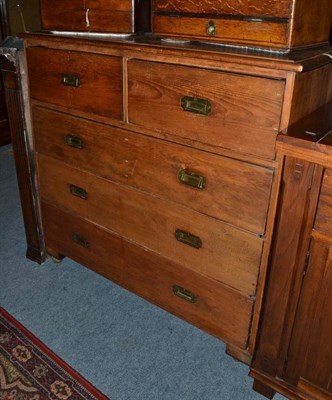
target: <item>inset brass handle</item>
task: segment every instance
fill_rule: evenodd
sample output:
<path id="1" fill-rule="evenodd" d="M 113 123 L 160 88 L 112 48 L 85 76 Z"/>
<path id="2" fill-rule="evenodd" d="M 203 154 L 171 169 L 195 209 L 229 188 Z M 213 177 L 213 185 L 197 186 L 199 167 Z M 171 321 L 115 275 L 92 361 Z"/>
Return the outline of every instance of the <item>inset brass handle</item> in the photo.
<path id="1" fill-rule="evenodd" d="M 201 190 L 205 189 L 206 185 L 206 178 L 197 174 L 191 172 L 185 169 L 179 171 L 178 175 L 178 179 L 180 183 L 196 188 Z"/>
<path id="2" fill-rule="evenodd" d="M 61 82 L 64 86 L 68 86 L 76 88 L 80 87 L 80 80 L 79 76 L 67 74 L 62 74 Z"/>
<path id="3" fill-rule="evenodd" d="M 193 293 L 177 285 L 173 285 L 173 293 L 178 297 L 187 301 L 191 303 L 196 303 L 197 301 L 197 296 Z"/>
<path id="4" fill-rule="evenodd" d="M 209 21 L 206 27 L 206 31 L 209 36 L 214 36 L 217 32 L 217 26 L 215 22 L 213 21 Z"/>
<path id="5" fill-rule="evenodd" d="M 197 97 L 183 96 L 181 100 L 181 107 L 182 107 L 184 111 L 190 112 L 203 115 L 208 115 L 211 113 L 212 109 L 211 103 L 208 99 L 196 98 Z"/>
<path id="6" fill-rule="evenodd" d="M 65 138 L 65 142 L 68 146 L 73 147 L 79 149 L 83 149 L 84 145 L 84 143 L 82 139 L 80 137 L 71 135 L 66 135 Z"/>
<path id="7" fill-rule="evenodd" d="M 71 184 L 70 187 L 70 192 L 71 194 L 84 200 L 86 200 L 88 199 L 88 195 L 86 190 L 77 186 Z"/>
<path id="8" fill-rule="evenodd" d="M 187 245 L 195 248 L 198 249 L 202 247 L 202 243 L 201 239 L 197 236 L 191 234 L 191 233 L 178 229 L 175 232 L 175 237 L 178 241 Z"/>
<path id="9" fill-rule="evenodd" d="M 72 235 L 72 240 L 77 244 L 85 248 L 89 248 L 90 246 L 90 244 L 82 235 L 75 233 L 73 234 Z"/>

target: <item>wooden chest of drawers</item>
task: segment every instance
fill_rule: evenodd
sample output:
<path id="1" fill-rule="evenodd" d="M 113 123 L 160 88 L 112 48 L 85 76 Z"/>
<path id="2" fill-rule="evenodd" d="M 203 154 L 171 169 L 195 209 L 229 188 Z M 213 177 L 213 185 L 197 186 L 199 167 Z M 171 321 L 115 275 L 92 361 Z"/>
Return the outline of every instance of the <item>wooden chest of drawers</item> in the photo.
<path id="1" fill-rule="evenodd" d="M 330 48 L 295 55 L 293 59 L 233 53 L 195 47 L 171 46 L 140 37 L 135 41 L 97 41 L 72 39 L 50 35 L 26 35 L 34 155 L 45 243 L 48 254 L 57 258 L 68 256 L 223 340 L 228 344 L 228 353 L 248 363 L 253 352 L 257 332 L 281 173 L 280 161 L 275 155 L 276 132 L 312 109 L 326 103 L 332 96 L 332 89 L 324 84 L 332 75 L 329 57 L 323 56 Z M 304 109 L 297 106 L 303 87 L 311 96 Z"/>
<path id="2" fill-rule="evenodd" d="M 40 0 L 41 19 L 43 29 L 48 30 L 78 31 L 99 32 L 128 33 L 133 33 L 139 31 L 143 31 L 148 29 L 149 4 L 148 0 L 69 0 L 58 0 L 55 7 L 54 0 Z"/>
<path id="3" fill-rule="evenodd" d="M 228 1 L 222 0 L 200 0 L 196 1 L 178 0 L 152 0 L 152 29 L 155 34 L 185 39 L 205 41 L 217 41 L 231 44 L 284 49 L 307 46 L 328 42 L 332 16 L 332 5 L 330 0 L 325 0 L 317 2 L 310 2 L 306 0 L 252 0 L 246 1 L 232 0 Z"/>

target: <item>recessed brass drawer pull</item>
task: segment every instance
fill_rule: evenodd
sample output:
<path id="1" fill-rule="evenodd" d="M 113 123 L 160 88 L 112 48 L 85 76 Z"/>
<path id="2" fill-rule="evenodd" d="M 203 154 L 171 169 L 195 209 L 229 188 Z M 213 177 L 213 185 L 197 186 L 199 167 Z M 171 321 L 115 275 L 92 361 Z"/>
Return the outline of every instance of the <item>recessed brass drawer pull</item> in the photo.
<path id="1" fill-rule="evenodd" d="M 199 189 L 203 190 L 206 186 L 206 178 L 197 174 L 191 172 L 185 169 L 182 169 L 178 174 L 178 180 L 183 184 Z"/>
<path id="2" fill-rule="evenodd" d="M 80 137 L 71 135 L 66 135 L 65 138 L 65 142 L 68 146 L 73 147 L 79 149 L 83 149 L 84 145 L 84 143 L 82 139 Z"/>
<path id="3" fill-rule="evenodd" d="M 80 87 L 80 80 L 79 76 L 67 74 L 62 74 L 61 80 L 61 84 L 65 85 L 63 86 L 68 86 L 77 88 Z"/>
<path id="4" fill-rule="evenodd" d="M 207 115 L 211 113 L 212 109 L 211 103 L 209 100 L 205 99 L 197 98 L 188 96 L 184 96 L 181 100 L 181 106 L 185 112 L 186 111 L 203 115 Z"/>
<path id="5" fill-rule="evenodd" d="M 173 293 L 178 297 L 187 301 L 191 303 L 196 303 L 197 301 L 197 296 L 193 293 L 177 285 L 173 285 Z"/>
<path id="6" fill-rule="evenodd" d="M 85 248 L 89 248 L 90 246 L 90 244 L 82 235 L 75 233 L 73 234 L 72 235 L 72 240 L 77 244 Z"/>
<path id="7" fill-rule="evenodd" d="M 195 248 L 198 249 L 202 247 L 202 242 L 200 238 L 188 232 L 182 231 L 184 230 L 177 229 L 175 232 L 175 236 L 178 241 L 183 243 L 187 245 Z"/>
<path id="8" fill-rule="evenodd" d="M 77 186 L 71 184 L 70 187 L 70 192 L 71 194 L 84 200 L 87 200 L 88 196 L 87 191 L 84 189 Z"/>

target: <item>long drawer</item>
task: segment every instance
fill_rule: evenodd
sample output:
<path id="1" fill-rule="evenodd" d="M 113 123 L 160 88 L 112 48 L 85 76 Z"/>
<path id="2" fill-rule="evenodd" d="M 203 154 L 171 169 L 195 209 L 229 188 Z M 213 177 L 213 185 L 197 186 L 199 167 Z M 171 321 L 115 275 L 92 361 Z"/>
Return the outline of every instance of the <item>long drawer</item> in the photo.
<path id="1" fill-rule="evenodd" d="M 34 134 L 36 150 L 41 153 L 53 157 L 111 180 L 122 183 L 151 194 L 173 201 L 257 234 L 264 234 L 273 174 L 273 170 L 196 150 L 129 132 L 34 106 L 33 111 Z"/>
<path id="2" fill-rule="evenodd" d="M 27 57 L 29 72 L 30 96 L 34 99 L 80 111 L 99 115 L 115 119 L 122 120 L 123 116 L 122 71 L 122 59 L 118 57 L 49 49 L 38 47 L 27 48 Z"/>
<path id="3" fill-rule="evenodd" d="M 166 201 L 92 175 L 45 156 L 38 155 L 38 166 L 41 198 L 48 202 L 113 231 L 120 235 L 191 269 L 232 287 L 248 295 L 254 295 L 257 281 L 263 242 L 258 236 L 251 234 L 172 202 Z"/>
<path id="4" fill-rule="evenodd" d="M 244 349 L 246 348 L 250 326 L 253 302 L 235 291 L 211 279 L 202 276 L 181 266 L 122 239 L 92 224 L 70 215 L 45 203 L 42 203 L 43 222 L 45 233 L 46 247 L 51 254 L 60 253 L 73 259 L 91 268 L 101 274 L 191 323 L 229 343 Z"/>
<path id="5" fill-rule="evenodd" d="M 129 96 L 129 122 L 154 131 L 163 132 L 213 146 L 266 158 L 275 158 L 275 141 L 279 128 L 284 89 L 284 82 L 279 80 L 228 73 L 160 63 L 134 60 L 128 62 Z"/>
<path id="6" fill-rule="evenodd" d="M 259 47 L 268 47 L 283 48 L 287 47 L 287 43 L 289 27 L 289 23 L 287 19 L 281 23 L 270 18 L 257 19 L 251 16 L 251 19 L 243 17 L 238 18 L 226 17 L 221 18 L 214 14 L 213 21 L 210 16 L 202 14 L 198 16 L 189 16 L 184 13 L 177 15 L 165 13 L 155 12 L 153 16 L 152 25 L 152 29 L 155 34 L 162 36 L 178 37 L 184 39 L 229 43 L 237 45 L 249 45 Z"/>

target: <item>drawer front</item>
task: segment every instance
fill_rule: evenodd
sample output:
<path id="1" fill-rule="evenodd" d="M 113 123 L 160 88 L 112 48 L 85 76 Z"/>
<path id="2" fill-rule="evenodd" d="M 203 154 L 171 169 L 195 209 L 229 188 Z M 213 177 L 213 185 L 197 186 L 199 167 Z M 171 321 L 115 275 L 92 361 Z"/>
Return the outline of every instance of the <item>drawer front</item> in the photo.
<path id="1" fill-rule="evenodd" d="M 288 21 L 278 22 L 269 19 L 263 20 L 252 17 L 251 19 L 246 18 L 242 19 L 213 16 L 205 16 L 196 17 L 184 15 L 179 16 L 171 15 L 164 15 L 154 14 L 152 21 L 152 30 L 154 34 L 163 36 L 178 37 L 185 39 L 229 43 L 236 45 L 247 45 L 255 47 L 259 46 L 273 48 L 287 48 L 289 24 Z"/>
<path id="2" fill-rule="evenodd" d="M 29 72 L 30 94 L 31 98 L 83 112 L 95 114 L 115 119 L 122 119 L 122 104 L 123 100 L 122 91 L 122 59 L 118 57 L 107 56 L 34 47 L 27 49 L 27 56 Z"/>
<path id="3" fill-rule="evenodd" d="M 155 34 L 207 41 L 215 41 L 227 43 L 257 46 L 283 48 L 288 46 L 289 29 L 294 0 L 245 1 L 233 0 L 228 1 L 220 0 L 203 0 L 195 1 L 177 0 L 173 1 L 165 0 L 154 0 L 152 8 L 152 30 Z"/>
<path id="4" fill-rule="evenodd" d="M 181 204 L 234 225 L 258 234 L 264 234 L 273 174 L 272 170 L 181 146 L 114 128 L 37 107 L 33 107 L 33 115 L 35 146 L 37 151 L 106 178 Z M 255 202 L 248 201 L 255 197 Z"/>
<path id="5" fill-rule="evenodd" d="M 258 17 L 267 16 L 271 16 L 283 18 L 288 17 L 291 15 L 293 0 L 255 0 L 251 1 L 231 0 L 198 0 L 194 1 L 182 0 L 152 0 L 153 5 L 152 8 L 154 12 L 177 13 L 215 14 L 219 15 L 224 14 L 244 16 L 253 16 Z"/>
<path id="6" fill-rule="evenodd" d="M 172 202 L 165 201 L 97 177 L 74 168 L 45 156 L 39 155 L 38 160 L 41 198 L 48 202 L 91 221 L 149 249 L 204 275 L 209 276 L 246 294 L 253 295 L 255 292 L 263 242 L 257 236 L 245 232 Z"/>
<path id="7" fill-rule="evenodd" d="M 326 169 L 325 171 L 321 189 L 321 191 L 314 229 L 332 238 L 332 169 Z"/>
<path id="8" fill-rule="evenodd" d="M 133 4 L 131 0 L 118 1 L 110 0 L 109 1 L 103 0 L 70 0 L 57 0 L 57 7 L 54 7 L 54 0 L 41 0 L 41 17 L 43 29 L 52 30 L 83 31 L 95 32 L 98 31 L 103 32 L 126 33 L 134 32 L 133 15 Z"/>
<path id="9" fill-rule="evenodd" d="M 42 202 L 43 222 L 47 249 L 51 254 L 60 253 L 73 259 L 91 268 L 97 272 L 169 311 L 187 321 L 227 342 L 245 349 L 247 342 L 249 331 L 253 304 L 251 300 L 213 280 L 202 276 L 181 266 L 122 239 L 89 223 L 83 221 Z M 196 299 L 195 303 L 189 301 L 194 295 Z M 81 239 L 81 244 L 77 237 Z"/>
<path id="10" fill-rule="evenodd" d="M 279 128 L 284 88 L 284 82 L 276 80 L 186 67 L 134 60 L 129 62 L 128 68 L 129 78 L 129 122 L 143 127 L 152 130 L 181 137 L 213 146 L 266 158 L 275 158 L 275 140 Z"/>

